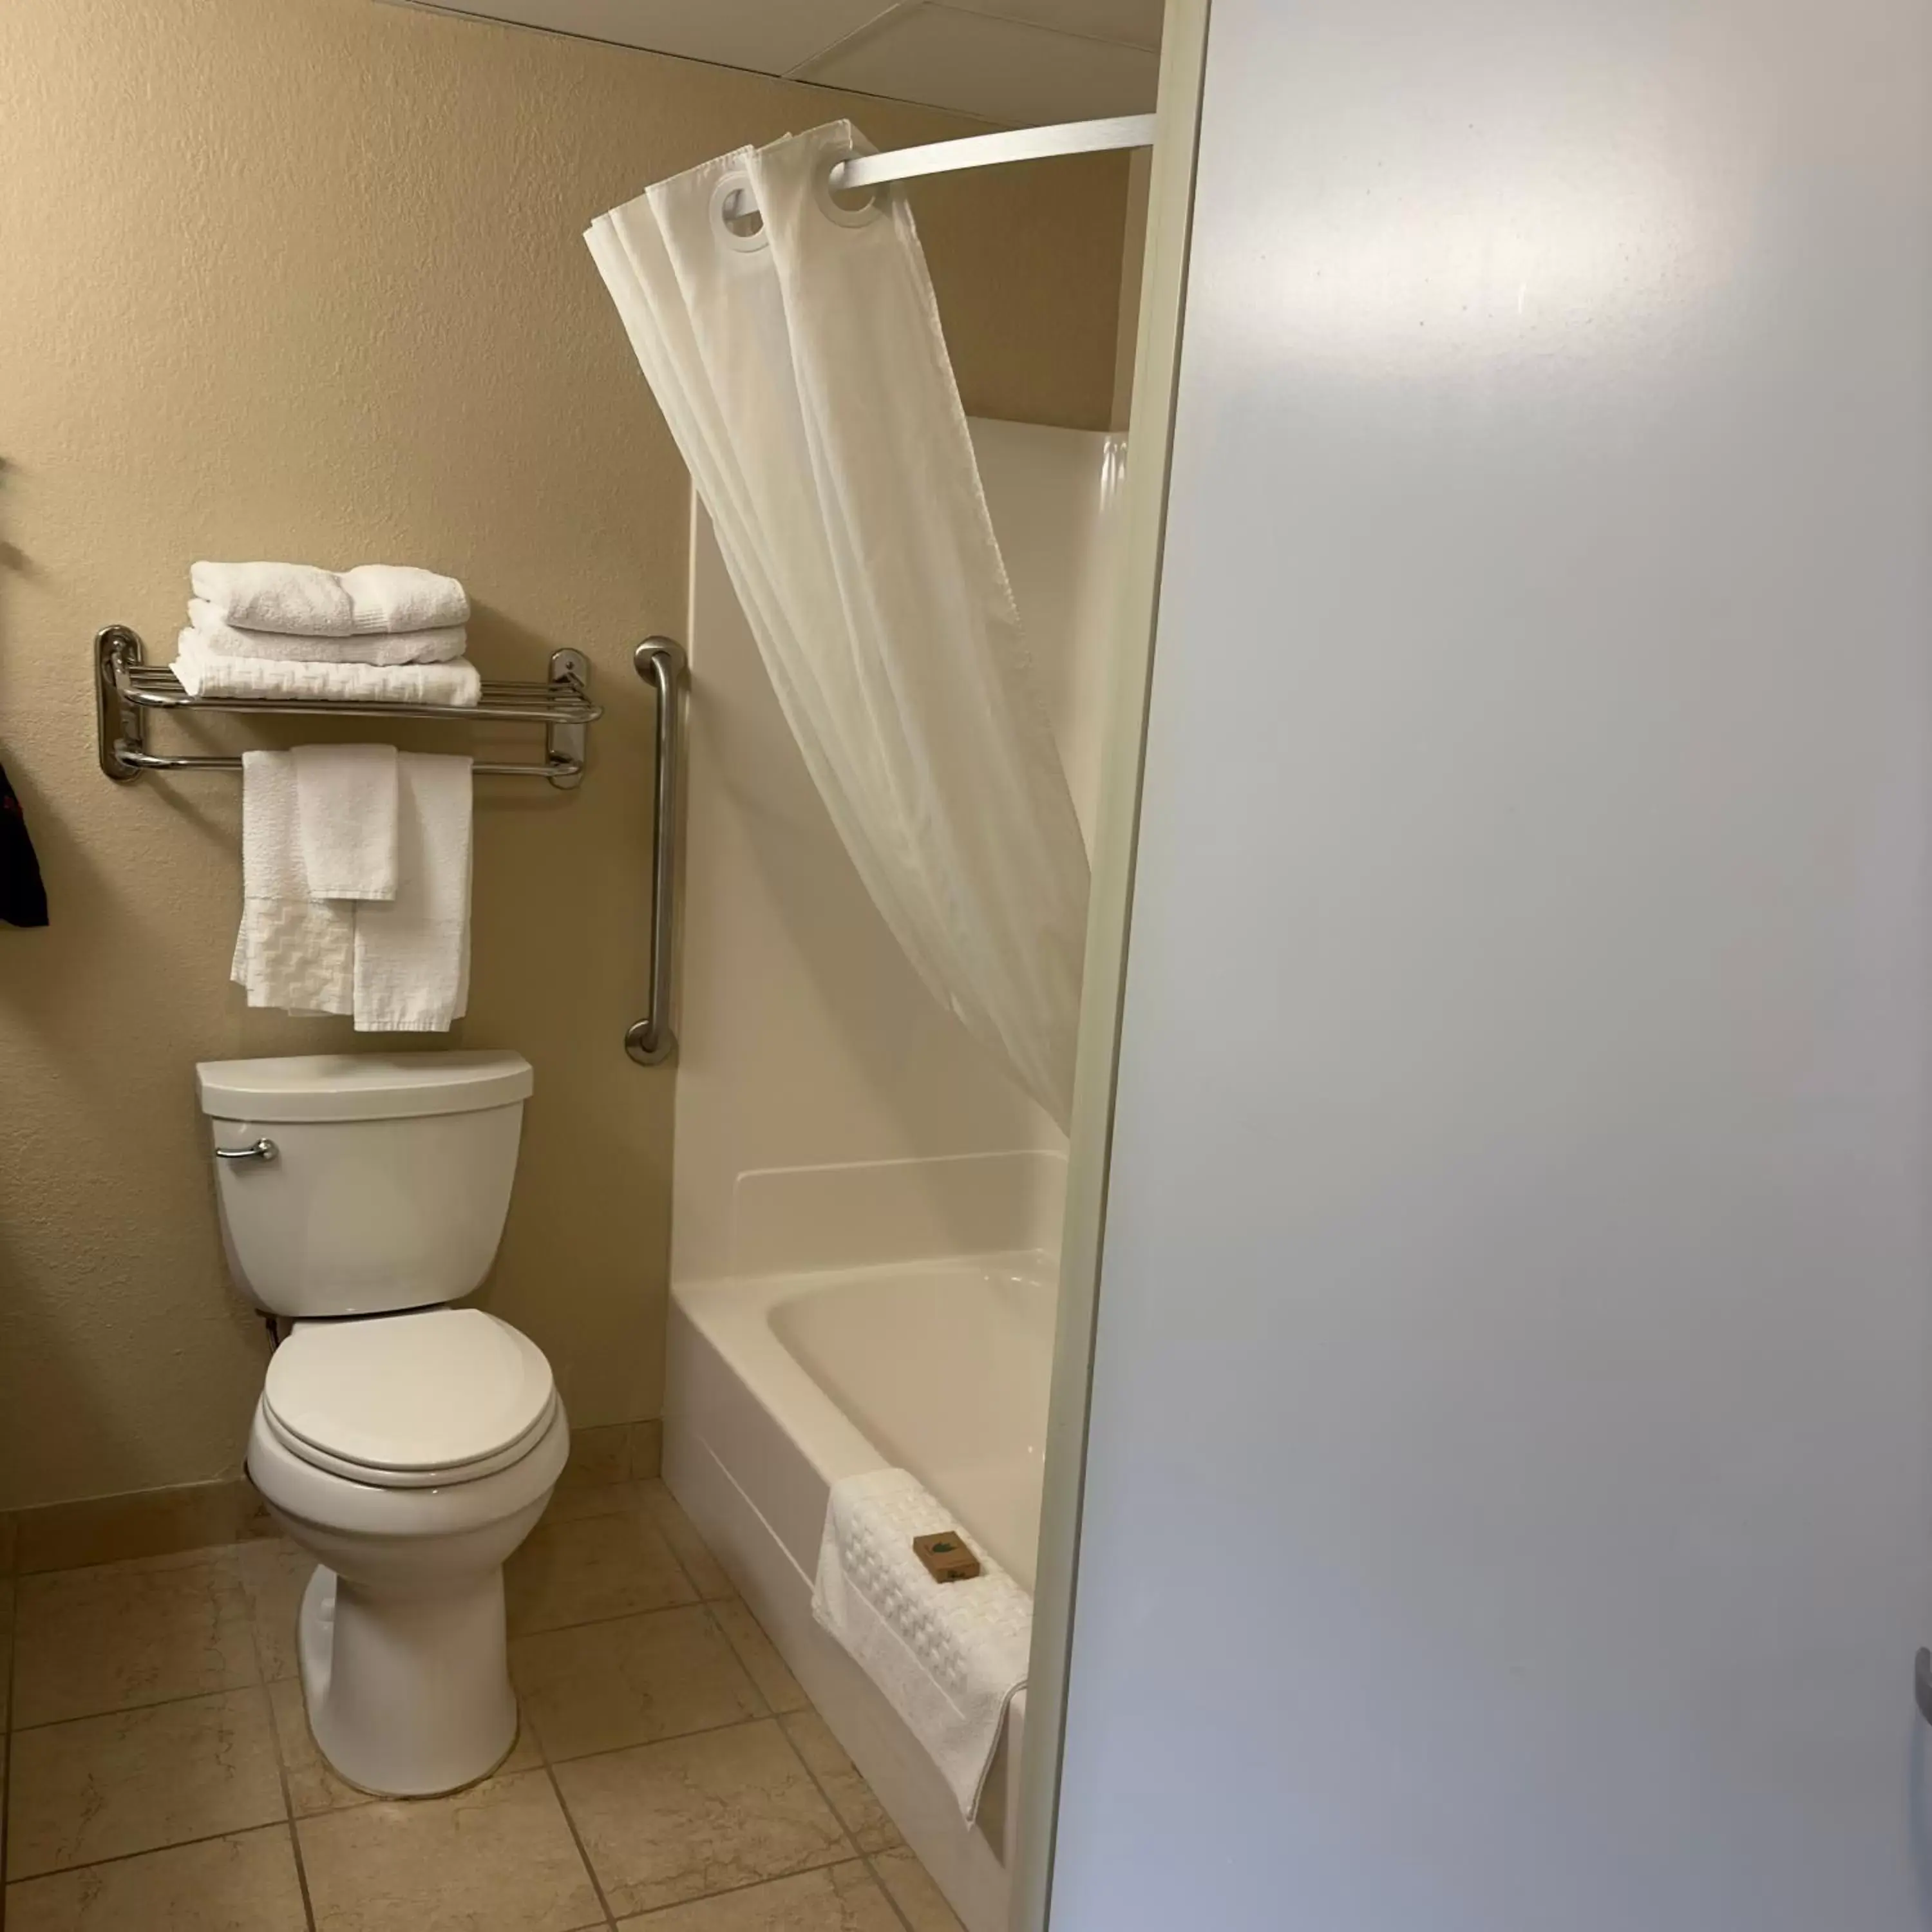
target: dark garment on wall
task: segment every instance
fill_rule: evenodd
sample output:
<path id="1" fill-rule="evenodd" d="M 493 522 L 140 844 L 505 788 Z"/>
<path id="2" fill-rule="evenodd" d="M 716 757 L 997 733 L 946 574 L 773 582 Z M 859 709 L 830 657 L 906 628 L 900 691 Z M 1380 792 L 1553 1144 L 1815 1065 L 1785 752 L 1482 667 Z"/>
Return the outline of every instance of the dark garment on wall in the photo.
<path id="1" fill-rule="evenodd" d="M 36 855 L 29 836 L 24 814 L 3 768 L 0 766 L 0 921 L 23 928 L 48 925 L 47 904 Z"/>

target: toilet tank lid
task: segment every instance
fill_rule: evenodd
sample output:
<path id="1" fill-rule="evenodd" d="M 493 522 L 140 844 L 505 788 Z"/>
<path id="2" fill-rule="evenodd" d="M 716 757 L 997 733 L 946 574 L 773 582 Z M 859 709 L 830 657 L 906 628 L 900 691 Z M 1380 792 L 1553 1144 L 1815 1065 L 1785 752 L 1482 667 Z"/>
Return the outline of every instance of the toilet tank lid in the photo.
<path id="1" fill-rule="evenodd" d="M 199 1063 L 196 1073 L 202 1111 L 210 1117 L 253 1122 L 338 1121 L 419 1117 L 497 1107 L 524 1100 L 533 1090 L 533 1072 L 528 1061 L 514 1052 L 427 1051 L 420 1052 L 299 1056 Z"/>

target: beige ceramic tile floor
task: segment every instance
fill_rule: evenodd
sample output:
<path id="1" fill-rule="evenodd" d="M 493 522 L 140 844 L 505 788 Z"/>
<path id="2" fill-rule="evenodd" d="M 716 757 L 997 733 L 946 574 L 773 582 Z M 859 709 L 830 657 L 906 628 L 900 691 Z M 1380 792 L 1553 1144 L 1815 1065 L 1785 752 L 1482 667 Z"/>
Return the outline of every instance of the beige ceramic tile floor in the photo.
<path id="1" fill-rule="evenodd" d="M 406 1803 L 376 1801 L 340 1782 L 315 1753 L 295 1674 L 293 1621 L 309 1566 L 290 1544 L 272 1540 L 1 1581 L 0 1726 L 5 1726 L 4 1932 L 564 1932 L 618 1926 L 634 1932 L 958 1932 L 957 1921 L 661 1483 L 572 1481 L 508 1569 L 506 1594 L 524 1728 L 512 1758 L 486 1782 L 448 1798 Z"/>

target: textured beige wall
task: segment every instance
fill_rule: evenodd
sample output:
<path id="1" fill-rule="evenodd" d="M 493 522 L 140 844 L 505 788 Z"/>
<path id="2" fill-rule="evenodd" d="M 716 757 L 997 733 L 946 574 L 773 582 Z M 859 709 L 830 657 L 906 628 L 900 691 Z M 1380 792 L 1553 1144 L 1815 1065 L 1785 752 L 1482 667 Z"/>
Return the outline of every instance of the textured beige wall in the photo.
<path id="1" fill-rule="evenodd" d="M 92 632 L 118 620 L 166 643 L 195 556 L 416 560 L 462 575 L 478 606 L 473 652 L 488 671 L 535 676 L 555 645 L 586 649 L 607 710 L 581 791 L 481 781 L 472 1015 L 452 1043 L 516 1046 L 538 1070 L 508 1236 L 488 1301 L 542 1343 L 581 1424 L 652 1415 L 659 1400 L 672 1075 L 635 1069 L 620 1045 L 641 986 L 650 710 L 627 652 L 650 630 L 680 631 L 686 609 L 686 483 L 578 238 L 588 218 L 650 182 L 725 148 L 850 112 L 883 146 L 973 130 L 950 117 L 613 49 L 355 0 L 4 0 L 0 46 L 0 749 L 28 809 L 54 906 L 49 932 L 0 931 L 0 1508 L 211 1478 L 236 1470 L 266 1344 L 222 1268 L 190 1073 L 196 1058 L 344 1047 L 346 1027 L 246 1013 L 225 974 L 238 905 L 237 782 L 213 775 L 112 787 L 96 771 L 87 657 Z M 921 185 L 915 198 L 968 409 L 989 415 L 1098 428 L 1108 418 L 1125 168 L 1103 157 Z"/>

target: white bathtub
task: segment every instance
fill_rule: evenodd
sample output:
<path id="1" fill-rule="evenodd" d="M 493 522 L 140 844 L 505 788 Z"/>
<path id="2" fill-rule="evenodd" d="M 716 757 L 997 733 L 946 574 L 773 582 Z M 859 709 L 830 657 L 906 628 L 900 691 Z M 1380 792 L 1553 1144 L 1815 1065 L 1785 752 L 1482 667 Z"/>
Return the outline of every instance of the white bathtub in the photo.
<path id="1" fill-rule="evenodd" d="M 1005 1932 L 1009 1779 L 1017 1766 L 1025 1697 L 1016 1700 L 976 1828 L 964 1828 L 945 1784 L 884 1699 L 812 1619 L 808 1603 L 831 1482 L 886 1466 L 911 1470 L 1004 1567 L 1032 1587 L 1056 1288 L 1052 1257 L 1030 1252 L 680 1286 L 673 1290 L 664 1474 L 808 1692 L 972 1932 Z"/>

